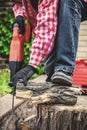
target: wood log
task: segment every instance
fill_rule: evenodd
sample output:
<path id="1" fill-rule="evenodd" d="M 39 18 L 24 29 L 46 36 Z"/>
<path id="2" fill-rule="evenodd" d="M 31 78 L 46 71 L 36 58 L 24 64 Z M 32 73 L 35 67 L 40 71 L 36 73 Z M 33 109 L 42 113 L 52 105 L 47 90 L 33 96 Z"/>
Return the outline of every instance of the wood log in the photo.
<path id="1" fill-rule="evenodd" d="M 57 85 L 50 83 L 52 84 L 42 83 L 29 83 L 27 87 L 26 88 L 22 86 L 24 85 L 18 85 L 17 91 L 16 93 L 16 97 L 26 98 L 30 98 L 31 97 L 32 104 L 37 104 L 48 103 L 46 104 L 50 103 L 49 104 L 51 103 L 56 104 L 57 102 L 57 104 L 61 103 L 63 104 L 74 105 L 77 101 L 76 93 L 77 94 L 81 94 L 81 89 L 73 87 L 65 86 L 61 86 Z M 21 94 L 20 93 L 18 97 L 18 94 L 19 92 L 23 92 Z"/>

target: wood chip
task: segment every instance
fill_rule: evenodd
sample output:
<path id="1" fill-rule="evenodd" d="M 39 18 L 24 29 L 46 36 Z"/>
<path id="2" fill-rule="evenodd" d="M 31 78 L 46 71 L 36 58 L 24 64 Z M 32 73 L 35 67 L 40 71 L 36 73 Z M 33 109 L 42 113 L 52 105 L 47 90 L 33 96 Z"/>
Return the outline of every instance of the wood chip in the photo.
<path id="1" fill-rule="evenodd" d="M 30 90 L 25 91 L 19 90 L 17 90 L 16 93 L 16 98 L 18 98 L 29 99 L 33 94 L 34 93 Z"/>

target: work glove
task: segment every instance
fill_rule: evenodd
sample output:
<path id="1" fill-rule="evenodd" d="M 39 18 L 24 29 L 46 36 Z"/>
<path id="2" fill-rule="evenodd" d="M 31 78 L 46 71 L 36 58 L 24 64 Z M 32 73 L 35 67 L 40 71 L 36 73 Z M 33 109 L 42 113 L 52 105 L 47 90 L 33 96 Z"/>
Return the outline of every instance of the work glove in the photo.
<path id="1" fill-rule="evenodd" d="M 15 23 L 17 23 L 19 28 L 19 34 L 22 34 L 22 36 L 25 32 L 25 25 L 24 20 L 22 16 L 17 16 L 14 21 L 13 26 L 14 28 Z"/>
<path id="2" fill-rule="evenodd" d="M 17 72 L 13 78 L 12 79 L 14 87 L 16 87 L 18 81 L 21 80 L 22 80 L 22 81 L 25 87 L 27 85 L 27 81 L 31 78 L 33 74 L 37 72 L 37 69 L 30 65 L 27 65 L 26 67 Z"/>

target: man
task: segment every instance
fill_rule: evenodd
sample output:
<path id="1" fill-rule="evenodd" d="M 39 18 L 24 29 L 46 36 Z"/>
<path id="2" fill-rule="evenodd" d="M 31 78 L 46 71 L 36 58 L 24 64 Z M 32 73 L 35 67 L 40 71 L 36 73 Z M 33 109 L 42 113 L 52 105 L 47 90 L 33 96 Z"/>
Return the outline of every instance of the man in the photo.
<path id="1" fill-rule="evenodd" d="M 32 1 L 26 0 L 20 1 L 22 0 L 16 0 L 13 10 L 14 10 L 15 18 L 15 19 L 14 23 L 18 23 L 19 25 L 21 34 L 23 34 L 25 30 L 24 29 L 24 19 L 29 18 L 30 24 L 32 25 L 33 29 L 34 36 L 34 40 L 32 44 L 32 46 L 30 58 L 29 65 L 28 65 L 23 69 L 22 73 L 19 73 L 20 77 L 19 75 L 20 78 L 17 77 L 16 80 L 23 78 L 24 82 L 25 85 L 27 81 L 31 76 L 32 76 L 35 71 L 36 73 L 36 68 L 41 65 L 42 61 L 45 60 L 46 56 L 51 52 L 54 46 L 54 42 L 56 33 L 57 25 L 57 16 L 58 0 L 39 0 L 38 5 L 38 10 L 36 18 L 36 21 L 35 19 L 35 15 L 32 15 L 35 14 L 33 10 L 32 10 L 31 11 L 30 1 L 32 4 Z M 33 27 L 33 23 L 35 23 L 34 25 Z M 33 13 L 31 12 L 33 11 Z"/>
<path id="2" fill-rule="evenodd" d="M 72 76 L 74 71 L 75 65 L 76 54 L 77 52 L 78 40 L 80 24 L 82 16 L 84 20 L 84 16 L 87 16 L 87 11 L 86 13 L 87 7 L 87 2 L 86 4 L 84 0 L 59 0 L 58 13 L 58 28 L 56 36 L 55 45 L 53 50 L 51 49 L 49 50 L 52 50 L 50 54 L 51 55 L 47 57 L 45 67 L 46 72 L 48 76 L 48 80 L 52 79 L 51 80 L 52 82 L 64 85 L 72 85 L 72 81 L 71 74 Z M 44 45 L 43 51 L 45 47 L 46 51 L 46 55 L 42 56 L 45 58 L 41 58 L 39 59 L 40 54 L 35 55 L 35 52 L 37 52 L 38 46 L 34 44 L 32 46 L 33 48 L 31 53 L 29 65 L 24 68 L 17 73 L 14 77 L 13 79 L 14 85 L 16 85 L 18 80 L 21 79 L 23 79 L 24 85 L 26 85 L 27 81 L 36 71 L 37 66 L 41 65 L 39 64 L 38 64 L 38 58 L 40 62 L 40 63 L 45 59 L 48 53 L 47 53 L 49 49 L 45 46 Z M 39 57 L 36 59 L 37 63 L 36 64 L 34 64 L 32 56 Z M 40 39 L 40 37 L 38 40 L 39 43 Z M 37 31 L 38 31 L 37 27 L 36 30 Z M 48 33 L 47 31 L 47 35 L 49 35 Z M 41 44 L 40 46 L 42 47 Z M 43 53 L 44 55 L 44 50 Z"/>

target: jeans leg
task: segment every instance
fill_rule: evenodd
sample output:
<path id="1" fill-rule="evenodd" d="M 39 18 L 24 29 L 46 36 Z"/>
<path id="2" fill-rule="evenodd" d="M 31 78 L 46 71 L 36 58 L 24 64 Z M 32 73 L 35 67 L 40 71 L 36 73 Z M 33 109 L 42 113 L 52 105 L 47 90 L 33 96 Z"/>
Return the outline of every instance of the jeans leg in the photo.
<path id="1" fill-rule="evenodd" d="M 60 70 L 62 70 L 68 72 L 69 74 L 73 74 L 74 69 L 75 65 L 76 54 L 77 52 L 78 43 L 79 31 L 81 19 L 81 12 L 83 7 L 82 0 L 59 0 L 59 6 L 58 23 L 58 30 L 56 43 L 57 45 L 56 50 L 57 48 L 56 53 L 57 51 L 56 58 L 57 56 L 57 61 L 55 65 L 55 69 Z"/>
<path id="2" fill-rule="evenodd" d="M 44 66 L 45 72 L 49 78 L 50 77 L 51 77 L 54 72 L 54 67 L 56 60 L 56 56 L 55 45 L 51 53 L 46 57 Z"/>

